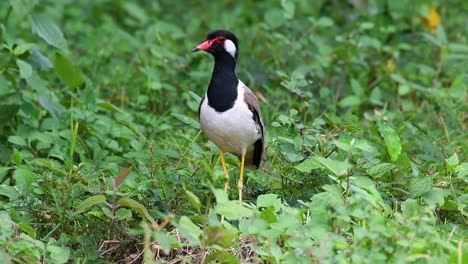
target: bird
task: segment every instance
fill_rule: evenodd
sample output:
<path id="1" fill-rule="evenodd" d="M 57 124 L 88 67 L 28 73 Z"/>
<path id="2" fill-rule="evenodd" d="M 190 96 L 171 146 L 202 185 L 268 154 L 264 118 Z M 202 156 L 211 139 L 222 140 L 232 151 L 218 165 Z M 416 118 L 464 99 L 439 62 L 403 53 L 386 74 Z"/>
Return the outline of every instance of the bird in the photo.
<path id="1" fill-rule="evenodd" d="M 258 169 L 265 156 L 265 129 L 258 101 L 255 95 L 237 76 L 235 71 L 239 52 L 238 40 L 234 33 L 223 29 L 217 29 L 208 33 L 205 41 L 193 48 L 192 52 L 204 51 L 214 56 L 214 67 L 206 94 L 202 98 L 198 110 L 198 118 L 203 132 L 219 149 L 220 158 L 225 177 L 224 193 L 228 191 L 229 175 L 225 160 L 224 153 L 231 153 L 240 158 L 240 173 L 238 181 L 238 200 L 242 202 L 243 179 L 245 167 Z"/>

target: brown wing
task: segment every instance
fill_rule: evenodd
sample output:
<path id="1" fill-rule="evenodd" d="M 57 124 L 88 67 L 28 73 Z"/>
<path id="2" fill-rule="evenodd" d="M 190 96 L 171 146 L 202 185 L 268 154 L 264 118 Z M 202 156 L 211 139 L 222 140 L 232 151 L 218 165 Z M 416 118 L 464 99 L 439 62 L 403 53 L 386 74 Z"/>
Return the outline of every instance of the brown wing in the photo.
<path id="1" fill-rule="evenodd" d="M 265 137 L 265 130 L 262 118 L 259 104 L 257 99 L 254 93 L 246 86 L 244 86 L 244 100 L 250 110 L 253 114 L 253 118 L 261 134 L 261 136 L 254 144 L 253 158 L 252 163 L 258 168 L 260 165 L 261 161 L 264 157 Z"/>
<path id="2" fill-rule="evenodd" d="M 203 96 L 200 102 L 198 109 L 198 118 L 200 121 L 200 113 L 201 107 L 204 101 L 206 96 Z"/>

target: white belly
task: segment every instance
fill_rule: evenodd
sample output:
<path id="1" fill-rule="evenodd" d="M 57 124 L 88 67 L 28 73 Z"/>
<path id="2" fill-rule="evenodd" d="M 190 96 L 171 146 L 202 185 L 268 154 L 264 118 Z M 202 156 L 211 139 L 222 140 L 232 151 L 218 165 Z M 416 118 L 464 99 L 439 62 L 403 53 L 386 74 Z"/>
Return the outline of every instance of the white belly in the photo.
<path id="1" fill-rule="evenodd" d="M 208 106 L 208 98 L 205 99 L 200 110 L 200 121 L 203 132 L 207 135 L 209 139 L 215 143 L 222 151 L 237 154 L 244 154 L 253 149 L 254 142 L 261 136 L 258 127 L 254 121 L 252 112 L 248 108 L 243 99 L 243 89 L 238 89 L 238 97 L 233 107 L 225 112 L 220 113 Z"/>

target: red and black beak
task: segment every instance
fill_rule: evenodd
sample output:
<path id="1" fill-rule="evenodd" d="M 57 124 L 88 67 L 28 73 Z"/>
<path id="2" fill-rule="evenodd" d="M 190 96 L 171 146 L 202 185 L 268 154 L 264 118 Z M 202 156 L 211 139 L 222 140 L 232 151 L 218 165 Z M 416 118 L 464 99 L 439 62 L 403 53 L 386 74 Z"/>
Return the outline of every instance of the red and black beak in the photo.
<path id="1" fill-rule="evenodd" d="M 200 44 L 196 47 L 192 49 L 192 52 L 196 52 L 202 50 L 204 51 L 210 48 L 212 44 L 212 42 L 210 40 L 206 40 L 206 41 Z"/>
<path id="2" fill-rule="evenodd" d="M 224 36 L 219 36 L 210 40 L 206 40 L 206 41 L 200 44 L 196 47 L 192 49 L 192 52 L 196 52 L 201 50 L 205 51 L 209 49 L 214 45 L 217 43 L 221 43 L 222 45 L 226 39 L 226 37 Z"/>

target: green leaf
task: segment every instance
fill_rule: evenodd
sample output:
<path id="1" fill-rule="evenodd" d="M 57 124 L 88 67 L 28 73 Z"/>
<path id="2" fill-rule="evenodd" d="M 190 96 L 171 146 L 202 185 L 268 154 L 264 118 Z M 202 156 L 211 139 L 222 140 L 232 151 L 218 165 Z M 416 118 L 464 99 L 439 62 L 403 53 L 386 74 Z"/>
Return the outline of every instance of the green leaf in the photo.
<path id="1" fill-rule="evenodd" d="M 253 215 L 253 210 L 245 207 L 240 203 L 237 201 L 227 201 L 227 202 L 219 204 L 216 205 L 215 210 L 217 214 L 222 215 L 227 219 L 232 220 L 238 220 L 244 217 L 249 217 Z"/>
<path id="2" fill-rule="evenodd" d="M 10 159 L 12 162 L 13 163 L 17 165 L 21 164 L 23 159 L 21 152 L 15 148 L 14 150 L 13 148 L 13 152 Z"/>
<path id="3" fill-rule="evenodd" d="M 413 199 L 409 199 L 401 203 L 401 209 L 404 216 L 409 217 L 407 218 L 413 217 L 418 215 L 420 210 L 420 206 L 419 206 L 417 201 Z"/>
<path id="4" fill-rule="evenodd" d="M 10 202 L 13 201 L 17 200 L 21 195 L 19 191 L 15 187 L 6 185 L 0 185 L 0 195 L 2 195 L 8 197 Z"/>
<path id="5" fill-rule="evenodd" d="M 30 13 L 38 2 L 38 0 L 11 0 L 9 1 L 13 9 L 15 16 L 18 20 L 20 20 L 26 15 Z"/>
<path id="6" fill-rule="evenodd" d="M 418 197 L 431 190 L 432 186 L 432 178 L 427 176 L 425 177 L 417 177 L 411 180 L 409 188 L 409 192 L 410 192 L 412 198 L 414 198 Z"/>
<path id="7" fill-rule="evenodd" d="M 115 216 L 117 220 L 127 220 L 132 218 L 132 214 L 131 210 L 124 208 L 120 208 L 115 212 Z"/>
<path id="8" fill-rule="evenodd" d="M 211 264 L 239 264 L 241 263 L 239 259 L 230 252 L 224 251 L 212 251 L 206 258 L 204 263 Z"/>
<path id="9" fill-rule="evenodd" d="M 105 203 L 106 201 L 106 197 L 103 195 L 96 195 L 89 197 L 83 201 L 76 207 L 75 212 L 78 213 L 82 213 L 89 209 L 91 207 L 95 205 Z"/>
<path id="10" fill-rule="evenodd" d="M 342 107 L 349 107 L 361 105 L 362 101 L 360 97 L 355 95 L 351 95 L 346 97 L 341 100 L 340 99 L 339 106 Z"/>
<path id="11" fill-rule="evenodd" d="M 376 165 L 375 165 L 367 169 L 368 174 L 374 177 L 378 177 L 389 172 L 397 166 L 391 163 L 381 163 Z"/>
<path id="12" fill-rule="evenodd" d="M 314 159 L 312 158 L 311 158 L 302 162 L 294 167 L 296 169 L 300 172 L 303 173 L 309 173 L 313 170 L 316 169 L 321 168 L 321 164 Z"/>
<path id="13" fill-rule="evenodd" d="M 19 68 L 20 75 L 23 79 L 27 79 L 31 77 L 33 72 L 32 67 L 30 64 L 22 60 L 18 59 L 17 58 L 16 63 Z"/>
<path id="14" fill-rule="evenodd" d="M 465 178 L 468 174 L 468 163 L 466 162 L 465 162 L 461 164 L 456 167 L 457 175 L 458 178 Z"/>
<path id="15" fill-rule="evenodd" d="M 192 127 L 196 129 L 199 129 L 200 127 L 199 122 L 196 120 L 185 115 L 175 113 L 171 113 L 171 115 L 175 117 L 179 120 L 186 124 L 191 126 Z"/>
<path id="16" fill-rule="evenodd" d="M 84 80 L 82 75 L 78 69 L 70 62 L 68 58 L 57 52 L 54 61 L 54 66 L 55 70 L 70 88 L 75 88 L 79 86 L 84 83 Z"/>
<path id="17" fill-rule="evenodd" d="M 402 151 L 402 149 L 399 136 L 393 128 L 389 126 L 386 122 L 380 120 L 377 122 L 380 133 L 384 140 L 388 153 L 390 156 L 392 162 L 394 162 L 398 160 L 398 158 Z"/>
<path id="18" fill-rule="evenodd" d="M 20 105 L 16 104 L 0 104 L 0 126 L 6 125 L 7 123 L 15 117 L 20 108 Z"/>
<path id="19" fill-rule="evenodd" d="M 17 136 L 9 136 L 8 138 L 8 142 L 9 142 L 16 145 L 21 146 L 27 146 L 27 142 L 26 141 L 23 137 Z"/>
<path id="20" fill-rule="evenodd" d="M 171 236 L 169 236 L 165 230 L 161 230 L 156 233 L 153 233 L 153 235 L 156 240 L 163 251 L 166 255 L 168 255 L 171 249 L 172 242 L 171 240 Z"/>
<path id="21" fill-rule="evenodd" d="M 28 59 L 29 62 L 36 68 L 40 70 L 45 70 L 53 68 L 53 66 L 49 58 L 47 57 L 42 53 L 38 50 L 34 48 L 33 47 L 30 51 L 30 55 Z"/>
<path id="22" fill-rule="evenodd" d="M 220 246 L 224 248 L 228 248 L 232 246 L 232 243 L 235 237 L 235 233 L 229 230 L 222 226 L 208 226 L 206 229 L 205 243 L 204 244 L 208 246 L 215 245 L 216 245 Z"/>
<path id="23" fill-rule="evenodd" d="M 3 182 L 4 177 L 5 177 L 10 169 L 10 167 L 4 167 L 0 166 L 0 182 Z"/>
<path id="24" fill-rule="evenodd" d="M 448 190 L 442 189 L 435 187 L 429 191 L 425 193 L 422 195 L 422 199 L 428 204 L 432 206 L 436 206 L 437 205 L 441 206 L 444 204 L 446 195 L 447 196 L 450 195 L 450 191 Z"/>
<path id="25" fill-rule="evenodd" d="M 154 223 L 154 220 L 150 215 L 147 210 L 143 205 L 136 201 L 130 198 L 126 197 L 121 199 L 117 202 L 119 205 L 125 206 L 133 210 L 139 214 L 144 218 L 145 218 L 152 223 Z"/>
<path id="26" fill-rule="evenodd" d="M 67 112 L 66 108 L 59 103 L 58 103 L 56 98 L 55 98 L 50 95 L 41 95 L 38 100 L 39 104 L 47 110 L 53 117 L 57 118 L 61 118 L 64 113 Z"/>
<path id="27" fill-rule="evenodd" d="M 450 158 L 446 159 L 445 160 L 446 163 L 449 171 L 451 172 L 455 172 L 456 171 L 456 167 L 459 163 L 459 159 L 457 153 L 454 153 Z"/>
<path id="28" fill-rule="evenodd" d="M 30 171 L 25 169 L 19 168 L 14 171 L 13 176 L 16 182 L 16 186 L 24 193 L 29 193 L 32 187 L 32 185 L 35 181 L 35 177 L 33 173 Z"/>
<path id="29" fill-rule="evenodd" d="M 201 208 L 201 203 L 199 199 L 195 194 L 188 190 L 185 190 L 185 191 L 187 198 L 194 208 L 199 212 L 200 212 Z"/>
<path id="30" fill-rule="evenodd" d="M 16 56 L 22 55 L 23 54 L 27 51 L 35 46 L 35 44 L 33 43 L 20 43 L 22 44 L 18 44 L 13 50 L 13 54 Z"/>
<path id="31" fill-rule="evenodd" d="M 15 232 L 14 227 L 15 223 L 12 220 L 8 212 L 4 210 L 0 211 L 0 223 L 2 223 L 0 226 L 0 241 L 8 241 L 11 239 Z"/>
<path id="32" fill-rule="evenodd" d="M 278 9 L 270 9 L 266 12 L 265 17 L 265 22 L 272 28 L 276 28 L 282 25 L 286 22 L 286 19 L 282 10 Z"/>
<path id="33" fill-rule="evenodd" d="M 18 225 L 19 229 L 20 229 L 24 232 L 30 236 L 34 238 L 36 237 L 36 232 L 34 228 L 30 225 L 26 223 L 19 223 Z"/>
<path id="34" fill-rule="evenodd" d="M 275 194 L 265 194 L 257 197 L 257 207 L 259 208 L 263 207 L 267 208 L 271 206 L 273 206 L 275 210 L 275 212 L 278 212 L 280 210 L 281 206 L 281 199 Z"/>
<path id="35" fill-rule="evenodd" d="M 49 245 L 48 244 L 47 249 L 50 253 L 50 256 L 52 263 L 60 264 L 65 263 L 69 260 L 70 256 L 70 248 L 66 247 L 61 247 L 53 245 Z"/>
<path id="36" fill-rule="evenodd" d="M 333 160 L 329 158 L 319 157 L 313 157 L 313 158 L 316 162 L 320 164 L 326 169 L 334 175 L 337 176 L 344 176 L 348 173 L 348 169 L 352 168 L 352 165 L 350 164 L 346 161 L 341 161 Z"/>
<path id="37" fill-rule="evenodd" d="M 201 241 L 200 240 L 202 233 L 201 228 L 196 225 L 186 216 L 182 216 L 180 220 L 178 225 L 178 229 L 182 234 L 182 235 L 188 239 L 189 239 L 191 245 L 201 245 Z"/>
<path id="38" fill-rule="evenodd" d="M 31 21 L 33 33 L 37 34 L 40 37 L 49 44 L 57 48 L 62 49 L 67 49 L 67 44 L 63 34 L 59 27 L 48 17 L 40 15 L 31 15 Z"/>
<path id="39" fill-rule="evenodd" d="M 229 199 L 227 193 L 223 191 L 225 190 L 219 189 L 213 189 L 212 192 L 214 193 L 216 201 L 218 204 L 227 202 Z"/>

